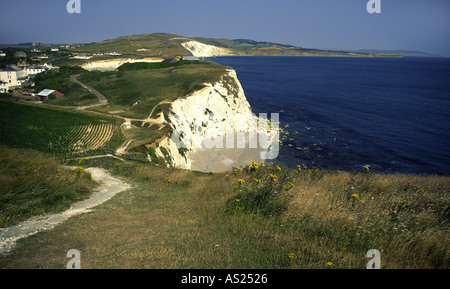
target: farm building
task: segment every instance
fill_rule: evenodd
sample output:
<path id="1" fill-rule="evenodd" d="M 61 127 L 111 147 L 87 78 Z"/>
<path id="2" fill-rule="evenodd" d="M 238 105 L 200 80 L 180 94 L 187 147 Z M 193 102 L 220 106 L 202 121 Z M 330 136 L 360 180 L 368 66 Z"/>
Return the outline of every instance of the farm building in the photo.
<path id="1" fill-rule="evenodd" d="M 38 101 L 45 101 L 49 99 L 49 98 L 53 98 L 53 97 L 57 99 L 61 98 L 65 95 L 57 91 L 49 89 L 44 89 L 44 90 L 40 92 L 36 95 Z"/>

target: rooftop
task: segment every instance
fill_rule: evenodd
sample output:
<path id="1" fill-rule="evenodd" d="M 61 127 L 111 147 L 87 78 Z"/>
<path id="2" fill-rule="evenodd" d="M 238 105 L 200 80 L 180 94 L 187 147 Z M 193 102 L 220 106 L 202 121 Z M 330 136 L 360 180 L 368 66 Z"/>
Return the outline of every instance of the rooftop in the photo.
<path id="1" fill-rule="evenodd" d="M 48 89 L 44 89 L 44 90 L 38 93 L 37 95 L 40 96 L 48 96 L 54 92 L 56 91 L 54 90 Z"/>

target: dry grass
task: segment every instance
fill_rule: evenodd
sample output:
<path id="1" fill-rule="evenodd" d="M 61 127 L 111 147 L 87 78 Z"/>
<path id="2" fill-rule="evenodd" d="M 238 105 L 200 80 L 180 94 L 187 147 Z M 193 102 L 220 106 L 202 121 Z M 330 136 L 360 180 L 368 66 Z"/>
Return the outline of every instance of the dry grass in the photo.
<path id="1" fill-rule="evenodd" d="M 238 185 L 234 180 L 241 179 L 246 181 L 240 188 L 249 190 L 253 189 L 252 178 L 269 174 L 260 167 L 257 172 L 243 172 L 223 174 L 205 174 L 137 164 L 123 164 L 116 168 L 113 161 L 100 160 L 92 165 L 105 167 L 133 184 L 134 188 L 116 196 L 93 212 L 74 218 L 50 231 L 33 236 L 20 242 L 18 247 L 10 255 L 0 257 L 0 266 L 8 268 L 64 268 L 69 259 L 64 256 L 69 249 L 78 249 L 81 253 L 81 268 L 364 268 L 369 260 L 365 255 L 369 249 L 378 249 L 381 253 L 382 268 L 449 268 L 449 224 L 448 213 L 450 181 L 448 177 L 392 175 L 318 171 L 304 171 L 298 174 L 291 170 L 277 171 L 279 181 L 291 181 L 294 187 L 288 191 L 293 196 L 288 211 L 277 217 L 263 216 L 257 213 L 225 213 L 226 203 L 236 196 Z M 268 185 L 264 180 L 256 186 Z"/>

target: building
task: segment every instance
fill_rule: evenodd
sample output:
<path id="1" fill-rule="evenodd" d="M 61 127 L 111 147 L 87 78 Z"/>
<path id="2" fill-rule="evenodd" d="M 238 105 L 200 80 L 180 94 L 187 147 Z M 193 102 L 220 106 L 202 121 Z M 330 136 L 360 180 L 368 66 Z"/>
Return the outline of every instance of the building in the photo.
<path id="1" fill-rule="evenodd" d="M 115 52 L 105 52 L 104 55 L 115 56 L 119 56 L 122 54 Z"/>
<path id="2" fill-rule="evenodd" d="M 193 56 L 183 56 L 179 59 L 181 60 L 192 61 L 201 61 L 201 59 L 197 57 Z"/>
<path id="3" fill-rule="evenodd" d="M 26 68 L 27 74 L 29 76 L 33 76 L 40 73 L 44 72 L 48 70 L 48 68 L 43 66 L 31 66 Z"/>
<path id="4" fill-rule="evenodd" d="M 13 65 L 1 70 L 0 71 L 0 81 L 7 83 L 7 84 L 9 88 L 21 86 L 22 84 L 28 80 L 28 77 L 27 70 L 24 68 Z"/>
<path id="5" fill-rule="evenodd" d="M 9 87 L 8 83 L 1 81 L 0 82 L 0 93 L 7 93 L 9 89 Z"/>
<path id="6" fill-rule="evenodd" d="M 0 51 L 0 57 L 5 57 L 6 55 L 7 54 L 2 51 Z"/>
<path id="7" fill-rule="evenodd" d="M 51 52 L 57 52 L 60 50 L 57 48 L 53 48 L 52 47 Z"/>
<path id="8" fill-rule="evenodd" d="M 43 59 L 48 59 L 48 56 L 46 54 L 42 54 L 40 55 L 36 58 Z"/>
<path id="9" fill-rule="evenodd" d="M 90 59 L 94 56 L 92 56 L 88 54 L 76 54 L 72 57 L 75 59 Z"/>
<path id="10" fill-rule="evenodd" d="M 17 66 L 20 67 L 27 67 L 28 65 L 27 61 L 24 59 L 23 60 L 19 60 L 17 63 Z"/>
<path id="11" fill-rule="evenodd" d="M 43 91 L 39 92 L 36 96 L 38 101 L 45 101 L 53 97 L 57 99 L 59 99 L 63 97 L 65 95 L 57 91 L 49 89 L 44 89 Z"/>
<path id="12" fill-rule="evenodd" d="M 26 58 L 27 56 L 25 52 L 21 51 L 17 51 L 14 55 L 15 58 Z"/>
<path id="13" fill-rule="evenodd" d="M 40 50 L 36 48 L 35 48 L 30 51 L 33 53 L 40 53 Z"/>

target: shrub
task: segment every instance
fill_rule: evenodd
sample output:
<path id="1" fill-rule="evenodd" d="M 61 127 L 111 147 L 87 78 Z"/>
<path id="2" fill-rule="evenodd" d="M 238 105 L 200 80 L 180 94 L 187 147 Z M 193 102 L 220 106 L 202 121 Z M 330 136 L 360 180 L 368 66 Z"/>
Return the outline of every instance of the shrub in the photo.
<path id="1" fill-rule="evenodd" d="M 242 179 L 235 181 L 238 185 L 235 196 L 231 198 L 227 201 L 225 211 L 232 214 L 241 212 L 244 213 L 253 213 L 260 214 L 264 216 L 279 216 L 288 210 L 289 203 L 293 196 L 288 192 L 295 186 L 289 180 L 289 171 L 284 171 L 278 170 L 278 176 L 273 174 L 274 169 L 270 168 L 258 169 L 259 165 L 253 161 L 253 165 L 243 169 L 243 174 L 248 174 L 253 176 L 252 181 L 246 182 Z M 235 174 L 237 173 L 235 169 Z"/>

